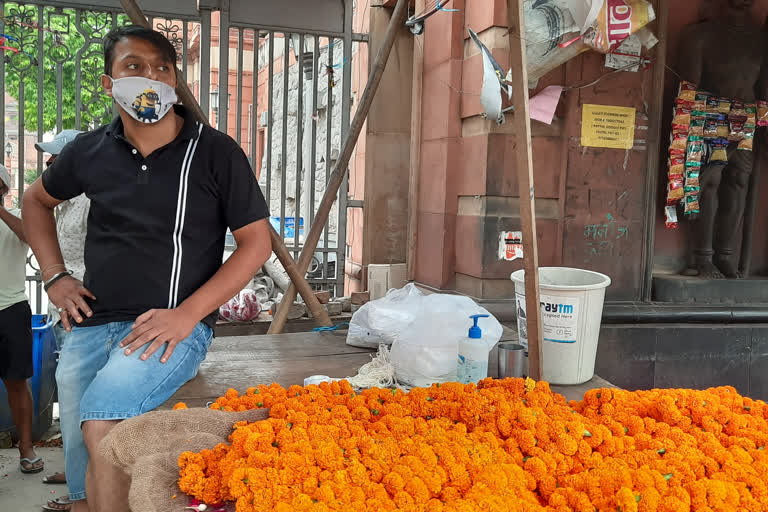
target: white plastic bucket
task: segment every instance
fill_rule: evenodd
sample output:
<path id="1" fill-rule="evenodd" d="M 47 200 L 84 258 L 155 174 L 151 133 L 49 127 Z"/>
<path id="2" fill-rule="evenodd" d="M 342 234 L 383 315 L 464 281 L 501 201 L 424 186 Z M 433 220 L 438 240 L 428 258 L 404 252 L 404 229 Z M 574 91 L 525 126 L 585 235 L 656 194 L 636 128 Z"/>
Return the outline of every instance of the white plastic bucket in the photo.
<path id="1" fill-rule="evenodd" d="M 552 384 L 567 385 L 583 384 L 593 378 L 605 292 L 611 281 L 609 277 L 600 273 L 580 269 L 560 267 L 539 268 L 543 339 L 541 350 L 542 368 L 542 379 Z M 524 275 L 524 270 L 519 270 L 510 275 L 515 284 L 517 308 L 518 330 L 521 344 L 528 348 Z"/>

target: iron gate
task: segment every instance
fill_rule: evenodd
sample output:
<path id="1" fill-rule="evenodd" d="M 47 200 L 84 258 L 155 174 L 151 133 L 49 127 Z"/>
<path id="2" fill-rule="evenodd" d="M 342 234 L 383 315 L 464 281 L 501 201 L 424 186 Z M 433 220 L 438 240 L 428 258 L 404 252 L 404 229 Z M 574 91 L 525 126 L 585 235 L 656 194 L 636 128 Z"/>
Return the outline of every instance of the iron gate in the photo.
<path id="1" fill-rule="evenodd" d="M 272 27 L 230 20 L 229 3 L 223 1 L 221 10 L 204 8 L 192 13 L 154 13 L 151 24 L 177 47 L 180 67 L 188 84 L 214 126 L 232 136 L 242 146 L 250 160 L 272 211 L 271 221 L 297 259 L 350 121 L 353 39 L 350 28 L 344 34 L 292 32 Z M 24 190 L 43 170 L 43 157 L 34 150 L 34 143 L 67 128 L 88 130 L 110 121 L 117 111 L 111 100 L 101 92 L 100 78 L 103 71 L 101 40 L 111 28 L 130 22 L 122 12 L 109 6 L 83 9 L 70 3 L 51 1 L 22 3 L 0 2 L 0 39 L 4 57 L 0 61 L 0 82 L 6 98 L 0 107 L 0 140 L 4 144 L 5 163 L 15 178 L 14 200 L 19 204 Z M 340 191 L 307 277 L 313 286 L 341 294 L 344 286 L 347 184 Z M 28 260 L 28 295 L 36 313 L 44 312 L 46 298 L 41 289 L 39 268 L 31 254 Z M 345 26 L 351 27 L 351 0 L 345 13 Z"/>

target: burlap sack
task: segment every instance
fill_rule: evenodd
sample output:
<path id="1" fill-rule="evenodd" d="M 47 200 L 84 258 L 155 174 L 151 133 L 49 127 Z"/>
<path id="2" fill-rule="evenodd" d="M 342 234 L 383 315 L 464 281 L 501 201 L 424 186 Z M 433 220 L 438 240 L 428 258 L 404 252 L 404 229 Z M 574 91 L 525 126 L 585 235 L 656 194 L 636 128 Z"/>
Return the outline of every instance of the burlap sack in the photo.
<path id="1" fill-rule="evenodd" d="M 185 451 L 196 451 L 213 448 L 217 443 L 227 442 L 234 423 L 241 421 L 258 421 L 268 418 L 269 411 L 265 409 L 237 413 L 216 411 L 210 409 L 194 408 L 185 410 L 152 412 L 119 423 L 103 440 L 99 448 L 104 457 L 131 477 L 131 484 L 129 492 L 129 506 L 133 512 L 183 512 L 188 503 L 188 497 L 179 491 L 177 484 L 179 473 L 177 462 L 179 455 Z"/>

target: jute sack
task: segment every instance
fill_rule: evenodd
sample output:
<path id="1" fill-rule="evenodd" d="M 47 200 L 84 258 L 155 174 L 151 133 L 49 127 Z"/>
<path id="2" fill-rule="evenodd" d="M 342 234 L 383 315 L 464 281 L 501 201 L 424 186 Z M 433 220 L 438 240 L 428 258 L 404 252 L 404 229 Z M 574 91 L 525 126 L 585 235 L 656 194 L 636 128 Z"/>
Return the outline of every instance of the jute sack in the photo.
<path id="1" fill-rule="evenodd" d="M 241 421 L 258 421 L 268 418 L 269 410 L 264 409 L 241 412 L 225 412 L 201 408 L 151 412 L 119 423 L 105 438 L 99 446 L 100 453 L 110 462 L 130 476 L 129 505 L 132 512 L 184 512 L 184 507 L 188 506 L 188 498 L 179 491 L 177 483 L 179 477 L 178 458 L 184 451 L 198 451 L 212 448 L 219 443 L 227 443 L 235 423 Z"/>

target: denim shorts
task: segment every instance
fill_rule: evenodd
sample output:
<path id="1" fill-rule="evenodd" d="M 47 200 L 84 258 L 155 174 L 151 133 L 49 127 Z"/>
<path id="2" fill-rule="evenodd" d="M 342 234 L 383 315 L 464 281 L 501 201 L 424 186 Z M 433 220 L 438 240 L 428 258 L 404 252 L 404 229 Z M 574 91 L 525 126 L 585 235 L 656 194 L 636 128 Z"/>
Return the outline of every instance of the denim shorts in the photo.
<path id="1" fill-rule="evenodd" d="M 88 454 L 81 430 L 81 423 L 91 420 L 120 420 L 134 417 L 152 410 L 165 402 L 185 383 L 194 377 L 206 355 L 212 339 L 212 329 L 203 323 L 197 324 L 190 336 L 177 345 L 169 361 L 163 364 L 159 361 L 166 347 L 161 347 L 145 362 L 140 357 L 149 344 L 127 356 L 119 344 L 131 331 L 132 322 L 115 322 L 91 327 L 74 327 L 68 334 L 58 323 L 54 329 L 60 352 L 56 375 L 68 489 L 70 500 L 85 500 L 85 477 L 88 460 Z"/>

